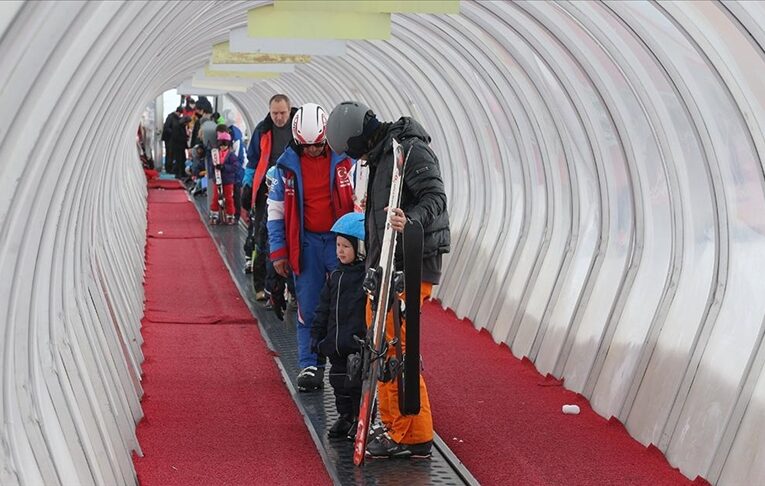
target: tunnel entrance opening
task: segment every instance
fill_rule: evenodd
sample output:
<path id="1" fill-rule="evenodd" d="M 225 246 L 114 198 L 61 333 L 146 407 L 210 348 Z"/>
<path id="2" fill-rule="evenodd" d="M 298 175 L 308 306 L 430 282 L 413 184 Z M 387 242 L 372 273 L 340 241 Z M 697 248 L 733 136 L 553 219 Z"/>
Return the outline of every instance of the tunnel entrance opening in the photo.
<path id="1" fill-rule="evenodd" d="M 213 119 L 228 126 L 236 126 L 242 133 L 242 144 L 246 148 L 250 135 L 249 123 L 246 115 L 232 98 L 225 95 L 215 95 L 203 92 L 181 93 L 175 88 L 164 92 L 154 100 L 147 104 L 139 120 L 136 135 L 136 145 L 138 157 L 148 179 L 159 177 L 174 178 L 186 181 L 194 177 L 192 148 L 201 142 L 198 135 L 199 120 L 202 114 L 196 105 L 201 98 L 207 101 L 211 107 Z"/>

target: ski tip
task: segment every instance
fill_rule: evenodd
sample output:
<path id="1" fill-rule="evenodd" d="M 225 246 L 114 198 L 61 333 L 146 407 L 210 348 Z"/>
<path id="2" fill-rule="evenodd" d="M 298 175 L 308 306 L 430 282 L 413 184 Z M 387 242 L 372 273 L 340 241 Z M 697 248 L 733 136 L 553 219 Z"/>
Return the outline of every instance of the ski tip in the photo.
<path id="1" fill-rule="evenodd" d="M 356 454 L 354 452 L 354 465 L 357 466 L 362 466 L 364 462 L 365 456 L 366 455 L 362 453 L 360 456 L 360 457 Z"/>
<path id="2" fill-rule="evenodd" d="M 356 438 L 354 444 L 354 452 L 353 456 L 354 464 L 358 466 L 362 465 L 364 461 L 366 449 L 366 431 L 367 433 L 366 426 L 361 419 L 358 425 Z"/>

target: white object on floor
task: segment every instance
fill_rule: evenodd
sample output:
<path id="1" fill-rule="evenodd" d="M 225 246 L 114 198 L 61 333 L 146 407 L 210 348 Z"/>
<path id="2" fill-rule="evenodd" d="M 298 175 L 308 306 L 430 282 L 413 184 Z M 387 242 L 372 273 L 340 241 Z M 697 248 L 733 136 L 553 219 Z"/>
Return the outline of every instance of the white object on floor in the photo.
<path id="1" fill-rule="evenodd" d="M 577 405 L 571 405 L 567 404 L 562 406 L 562 412 L 565 414 L 569 414 L 576 415 L 580 413 L 580 407 Z"/>

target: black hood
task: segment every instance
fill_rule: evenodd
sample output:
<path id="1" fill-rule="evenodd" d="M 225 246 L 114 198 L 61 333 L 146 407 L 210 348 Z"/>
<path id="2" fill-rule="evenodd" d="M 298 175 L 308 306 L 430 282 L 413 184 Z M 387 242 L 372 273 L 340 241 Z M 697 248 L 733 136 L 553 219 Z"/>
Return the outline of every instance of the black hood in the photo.
<path id="1" fill-rule="evenodd" d="M 385 133 L 367 155 L 367 160 L 370 165 L 375 165 L 388 153 L 392 151 L 392 146 L 391 139 L 395 138 L 400 143 L 407 139 L 414 138 L 418 138 L 429 145 L 431 138 L 422 125 L 411 117 L 401 117 L 398 121 L 394 122 L 388 126 Z"/>

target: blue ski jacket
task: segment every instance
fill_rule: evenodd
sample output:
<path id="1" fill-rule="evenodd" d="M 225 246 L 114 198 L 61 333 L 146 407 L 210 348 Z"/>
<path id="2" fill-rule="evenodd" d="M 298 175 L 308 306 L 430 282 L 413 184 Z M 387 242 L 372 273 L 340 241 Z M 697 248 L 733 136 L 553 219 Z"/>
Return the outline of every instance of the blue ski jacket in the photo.
<path id="1" fill-rule="evenodd" d="M 293 273 L 300 275 L 300 249 L 303 241 L 304 227 L 303 186 L 300 157 L 296 154 L 294 145 L 290 144 L 276 163 L 276 176 L 268 196 L 268 214 L 267 227 L 269 239 L 271 261 L 287 258 Z M 330 195 L 334 220 L 353 210 L 353 189 L 349 174 L 354 162 L 345 155 L 330 152 Z"/>

